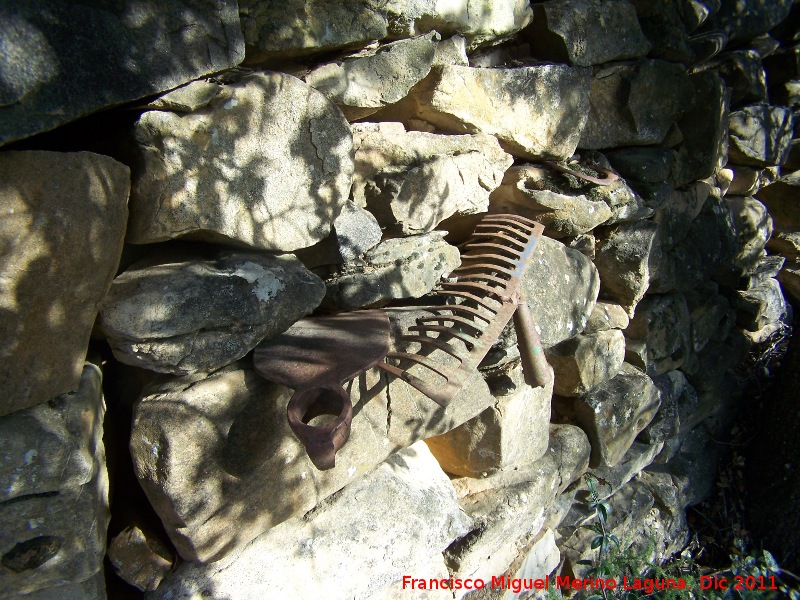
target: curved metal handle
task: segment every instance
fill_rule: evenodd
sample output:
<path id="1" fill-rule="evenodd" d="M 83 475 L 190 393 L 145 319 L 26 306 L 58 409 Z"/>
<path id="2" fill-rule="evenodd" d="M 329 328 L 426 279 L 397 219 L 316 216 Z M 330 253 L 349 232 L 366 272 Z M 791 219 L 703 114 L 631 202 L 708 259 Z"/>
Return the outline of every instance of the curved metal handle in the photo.
<path id="1" fill-rule="evenodd" d="M 520 294 L 514 316 L 514 322 L 525 381 L 529 385 L 533 387 L 544 387 L 550 382 L 552 370 L 546 359 L 540 339 L 536 329 L 535 322 L 528 305 L 524 298 Z"/>
<path id="2" fill-rule="evenodd" d="M 353 407 L 348 393 L 339 385 L 329 387 L 316 387 L 297 390 L 291 398 L 287 406 L 287 417 L 290 426 L 295 435 L 304 446 L 311 460 L 318 469 L 327 470 L 335 467 L 335 454 L 348 441 L 353 415 Z M 337 417 L 332 421 L 323 425 L 309 425 L 310 421 L 319 415 L 331 415 Z"/>

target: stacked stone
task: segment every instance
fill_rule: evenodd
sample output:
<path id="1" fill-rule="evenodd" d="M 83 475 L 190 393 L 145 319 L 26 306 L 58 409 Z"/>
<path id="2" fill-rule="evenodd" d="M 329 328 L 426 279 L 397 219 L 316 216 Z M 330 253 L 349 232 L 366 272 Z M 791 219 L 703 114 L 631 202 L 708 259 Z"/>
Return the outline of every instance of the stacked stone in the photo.
<path id="1" fill-rule="evenodd" d="M 559 568 L 580 575 L 591 551 L 587 509 L 576 495 L 589 471 L 614 509 L 608 525 L 626 544 L 666 559 L 688 536 L 684 508 L 707 495 L 718 455 L 714 445 L 733 417 L 742 388 L 731 372 L 748 350 L 780 337 L 791 317 L 782 290 L 800 299 L 800 216 L 794 207 L 797 64 L 789 0 L 655 3 L 648 0 L 455 1 L 446 6 L 425 0 L 283 1 L 200 2 L 176 0 L 113 12 L 83 7 L 73 15 L 44 0 L 23 6 L 0 1 L 12 34 L 1 58 L 0 144 L 26 138 L 97 110 L 131 102 L 100 136 L 95 122 L 75 122 L 66 153 L 58 130 L 0 152 L 4 360 L 1 446 L 6 447 L 0 538 L 3 590 L 42 596 L 106 597 L 101 573 L 109 511 L 102 427 L 104 408 L 99 366 L 84 362 L 88 349 L 100 350 L 121 375 L 108 401 L 124 415 L 127 382 L 135 381 L 130 437 L 123 436 L 136 477 L 160 523 L 147 528 L 148 509 L 121 516 L 108 556 L 120 577 L 153 598 L 254 597 L 407 598 L 402 576 L 481 578 L 513 573 L 536 578 Z M 410 386 L 373 368 L 348 385 L 355 412 L 350 439 L 328 471 L 316 470 L 284 418 L 291 390 L 258 377 L 249 352 L 308 314 L 382 307 L 391 319 L 391 344 L 425 312 L 425 296 L 460 263 L 459 244 L 486 212 L 513 212 L 546 225 L 521 284 L 555 376 L 542 388 L 526 386 L 511 325 L 446 410 Z M 77 29 L 113 46 L 102 67 L 87 75 Z M 412 596 L 453 598 L 448 590 Z"/>

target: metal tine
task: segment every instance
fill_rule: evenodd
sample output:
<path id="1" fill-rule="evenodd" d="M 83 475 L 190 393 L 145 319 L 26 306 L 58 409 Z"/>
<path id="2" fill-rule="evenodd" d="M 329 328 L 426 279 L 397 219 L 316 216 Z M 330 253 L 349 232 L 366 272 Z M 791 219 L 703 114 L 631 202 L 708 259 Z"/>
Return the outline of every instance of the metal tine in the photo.
<path id="1" fill-rule="evenodd" d="M 439 386 L 433 387 L 423 380 L 404 370 L 382 362 L 379 367 L 399 378 L 429 397 L 442 407 L 447 408 L 453 397 L 463 387 L 464 377 L 460 375 L 462 371 L 456 371 L 455 376 L 451 377 L 444 376 L 445 382 Z"/>
<path id="2" fill-rule="evenodd" d="M 462 276 L 458 276 L 458 282 L 465 281 L 470 281 L 474 280 L 483 281 L 491 281 L 502 285 L 505 289 L 511 281 L 498 277 L 494 276 L 493 274 L 479 273 L 474 273 L 472 274 L 466 274 Z"/>
<path id="3" fill-rule="evenodd" d="M 461 257 L 462 263 L 464 260 L 484 262 L 491 260 L 496 260 L 501 262 L 506 265 L 509 265 L 515 268 L 518 268 L 518 261 L 504 256 L 493 254 L 485 254 L 477 255 L 463 254 Z"/>
<path id="4" fill-rule="evenodd" d="M 450 321 L 454 323 L 458 323 L 471 328 L 481 336 L 485 330 L 473 320 L 457 315 L 440 315 L 442 316 L 421 317 L 416 319 L 418 324 L 429 323 L 442 323 Z"/>
<path id="5" fill-rule="evenodd" d="M 523 239 L 517 241 L 523 245 L 524 245 L 530 234 L 527 229 L 518 225 L 516 227 L 509 224 L 498 224 L 493 223 L 489 224 L 479 224 L 473 233 L 473 237 L 477 236 L 484 237 L 488 235 L 497 236 L 502 235 L 502 232 L 507 232 Z"/>
<path id="6" fill-rule="evenodd" d="M 496 313 L 496 311 L 487 308 L 486 310 L 490 310 L 493 314 L 491 317 L 483 313 L 478 309 L 471 307 L 457 304 L 455 305 L 449 305 L 440 308 L 458 312 L 469 314 L 484 321 L 488 324 L 490 324 L 492 319 Z M 441 315 L 444 317 L 453 315 Z"/>
<path id="7" fill-rule="evenodd" d="M 509 277 L 513 276 L 514 272 L 498 265 L 473 264 L 469 265 L 461 265 L 450 274 L 459 277 L 459 273 L 466 271 L 472 272 L 473 271 L 490 271 L 494 273 L 499 272 Z"/>
<path id="8" fill-rule="evenodd" d="M 453 337 L 473 346 L 477 344 L 478 338 L 461 331 L 439 325 L 415 325 L 409 327 L 409 331 L 434 332 L 439 332 Z"/>
<path id="9" fill-rule="evenodd" d="M 390 352 L 386 357 L 401 360 L 408 360 L 419 364 L 438 374 L 446 380 L 449 380 L 452 376 L 452 370 L 422 355 L 400 352 Z M 401 369 L 385 362 L 379 366 L 384 369 L 391 367 L 399 372 L 401 377 L 405 377 L 404 373 L 408 369 Z"/>
<path id="10" fill-rule="evenodd" d="M 491 232 L 487 231 L 485 232 L 475 232 L 463 247 L 468 250 L 474 244 L 473 240 L 477 241 L 484 238 L 495 239 L 502 239 L 523 249 L 526 245 L 525 240 L 521 240 L 501 232 Z M 519 237 L 523 237 L 521 233 L 519 233 Z"/>
<path id="11" fill-rule="evenodd" d="M 464 248 L 467 251 L 475 249 L 498 249 L 503 251 L 514 257 L 513 260 L 518 260 L 519 255 L 524 252 L 525 248 L 518 250 L 500 244 L 486 242 L 482 243 L 473 243 Z"/>
<path id="12" fill-rule="evenodd" d="M 461 352 L 453 346 L 437 338 L 434 338 L 423 335 L 410 335 L 406 334 L 399 337 L 400 340 L 410 342 L 415 342 L 435 347 L 454 357 L 463 363 L 469 358 L 469 353 L 465 354 Z"/>
<path id="13" fill-rule="evenodd" d="M 501 289 L 496 288 L 489 285 L 470 281 L 465 281 L 463 282 L 455 282 L 457 283 L 443 282 L 441 285 L 442 288 L 446 288 L 448 290 L 464 290 L 464 288 L 472 288 L 481 290 L 498 298 L 501 302 L 507 298 L 508 296 L 505 286 Z"/>
<path id="14" fill-rule="evenodd" d="M 529 227 L 532 231 L 540 224 L 521 215 L 516 214 L 512 215 L 508 214 L 487 214 L 482 218 L 482 223 L 493 223 L 497 222 L 506 223 L 511 222 Z"/>
<path id="15" fill-rule="evenodd" d="M 491 312 L 493 318 L 497 313 L 499 311 L 484 303 L 483 299 L 466 291 L 458 290 L 451 290 L 444 294 L 436 291 L 437 295 L 443 295 L 460 297 L 474 302 L 486 310 Z M 447 308 L 463 307 L 461 305 L 448 305 Z M 487 319 L 487 323 L 491 323 L 491 319 Z"/>

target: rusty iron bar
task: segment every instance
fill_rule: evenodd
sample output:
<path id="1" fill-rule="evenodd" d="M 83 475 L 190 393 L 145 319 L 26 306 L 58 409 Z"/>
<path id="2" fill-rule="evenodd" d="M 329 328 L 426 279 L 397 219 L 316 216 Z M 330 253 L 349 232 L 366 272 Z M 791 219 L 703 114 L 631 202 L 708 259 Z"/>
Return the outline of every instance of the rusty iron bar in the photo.
<path id="1" fill-rule="evenodd" d="M 377 365 L 383 370 L 403 380 L 445 408 L 460 390 L 499 337 L 509 320 L 513 317 L 520 347 L 520 355 L 527 384 L 541 387 L 548 383 L 551 375 L 531 313 L 519 290 L 522 277 L 531 259 L 533 250 L 544 229 L 543 225 L 518 215 L 489 215 L 485 216 L 477 226 L 472 236 L 462 247 L 462 263 L 434 293 L 447 299 L 446 305 L 425 307 L 432 315 L 417 319 L 417 325 L 409 327 L 400 340 L 421 347 L 417 352 L 388 352 L 387 361 Z M 458 366 L 448 366 L 429 357 L 432 350 L 439 350 L 457 360 Z M 435 384 L 411 372 L 416 364 L 445 380 Z"/>
<path id="2" fill-rule="evenodd" d="M 610 170 L 603 168 L 598 165 L 587 165 L 590 169 L 594 170 L 604 175 L 603 178 L 592 176 L 577 170 L 573 169 L 568 166 L 552 161 L 545 161 L 545 164 L 558 171 L 567 174 L 572 175 L 580 179 L 603 186 L 608 185 L 616 181 L 620 178 L 618 174 Z"/>
<path id="3" fill-rule="evenodd" d="M 296 390 L 287 405 L 287 418 L 292 431 L 305 448 L 314 465 L 322 471 L 335 467 L 335 456 L 349 438 L 353 413 L 352 401 L 343 384 L 383 361 L 389 349 L 389 324 L 386 312 L 379 310 L 364 310 L 323 317 L 301 319 L 283 333 L 260 344 L 254 351 L 254 367 L 257 373 L 266 379 Z M 309 423 L 321 414 L 335 417 L 331 422 L 317 425 Z"/>

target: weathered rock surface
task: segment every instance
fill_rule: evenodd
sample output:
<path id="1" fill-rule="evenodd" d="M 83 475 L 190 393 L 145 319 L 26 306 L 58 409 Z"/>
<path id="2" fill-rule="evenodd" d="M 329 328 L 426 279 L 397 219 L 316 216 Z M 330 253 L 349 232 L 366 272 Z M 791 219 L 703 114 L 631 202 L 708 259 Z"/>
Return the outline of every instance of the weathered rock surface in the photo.
<path id="1" fill-rule="evenodd" d="M 655 237 L 659 228 L 657 224 L 649 221 L 642 221 L 633 223 L 617 225 L 609 230 L 604 239 L 598 240 L 594 264 L 600 274 L 602 297 L 616 301 L 632 315 L 637 304 L 644 296 L 648 288 L 653 264 L 659 257 L 660 249 Z"/>
<path id="2" fill-rule="evenodd" d="M 206 106 L 219 94 L 222 88 L 219 84 L 201 80 L 191 82 L 167 93 L 146 104 L 144 108 L 152 110 L 164 110 L 179 113 L 190 113 Z"/>
<path id="3" fill-rule="evenodd" d="M 652 444 L 635 441 L 627 451 L 621 460 L 613 467 L 601 467 L 592 469 L 592 475 L 603 481 L 602 485 L 597 486 L 598 495 L 604 499 L 609 498 L 653 462 L 662 447 L 661 443 Z"/>
<path id="4" fill-rule="evenodd" d="M 610 66 L 595 73 L 591 81 L 588 119 L 580 136 L 579 147 L 589 149 L 600 149 L 618 146 L 658 144 L 664 140 L 671 125 L 682 112 L 690 99 L 692 91 L 688 77 L 680 66 L 664 61 L 643 59 L 634 63 Z"/>
<path id="5" fill-rule="evenodd" d="M 90 153 L 6 152 L 0 156 L 0 198 L 4 214 L 0 228 L 0 308 L 0 332 L 4 341 L 0 357 L 0 415 L 41 403 L 78 387 L 92 327 L 102 299 L 119 264 L 127 216 L 127 200 L 130 187 L 128 168 L 110 158 Z"/>
<path id="6" fill-rule="evenodd" d="M 445 36 L 460 34 L 468 40 L 471 49 L 486 43 L 498 42 L 510 37 L 531 22 L 532 14 L 529 3 L 524 0 L 500 0 L 492 2 L 482 2 L 478 0 L 457 0 L 449 2 L 442 2 L 435 0 L 388 0 L 386 5 L 390 35 L 396 37 L 411 37 L 434 30 Z"/>
<path id="7" fill-rule="evenodd" d="M 618 304 L 605 301 L 598 301 L 591 313 L 583 331 L 584 334 L 591 334 L 612 329 L 626 329 L 629 322 L 629 318 L 627 312 Z"/>
<path id="8" fill-rule="evenodd" d="M 579 333 L 585 325 L 594 307 L 600 287 L 600 280 L 597 270 L 588 258 L 579 252 L 565 246 L 557 241 L 543 236 L 534 248 L 533 257 L 524 275 L 521 288 L 537 322 L 537 329 L 544 347 L 550 347 Z"/>
<path id="9" fill-rule="evenodd" d="M 508 395 L 497 398 L 496 402 L 479 415 L 447 433 L 425 440 L 428 446 L 446 473 L 469 477 L 480 477 L 507 468 L 528 464 L 540 458 L 547 451 L 550 402 L 553 391 L 552 377 L 547 386 L 535 388 L 524 385 Z"/>
<path id="10" fill-rule="evenodd" d="M 713 60 L 709 65 L 714 68 L 723 79 L 730 90 L 732 105 L 737 107 L 758 102 L 766 102 L 768 98 L 767 93 L 766 78 L 761 55 L 755 49 L 746 49 L 726 53 Z"/>
<path id="11" fill-rule="evenodd" d="M 614 61 L 641 57 L 647 54 L 651 46 L 640 27 L 634 7 L 626 1 L 615 0 L 602 3 L 598 0 L 553 0 L 534 5 L 534 20 L 525 32 L 535 57 L 584 67 Z"/>
<path id="12" fill-rule="evenodd" d="M 100 109 L 121 104 L 176 87 L 200 76 L 237 66 L 245 54 L 236 1 L 228 0 L 212 3 L 190 0 L 145 1 L 132 5 L 123 4 L 111 6 L 91 4 L 68 5 L 50 0 L 37 0 L 24 3 L 5 1 L 0 8 L 4 25 L 4 42 L 0 58 L 0 144 L 46 131 Z M 86 49 L 103 47 L 103 53 L 91 53 Z"/>
<path id="13" fill-rule="evenodd" d="M 741 269 L 747 269 L 753 267 L 761 256 L 772 231 L 773 222 L 766 206 L 754 198 L 725 196 L 733 218 L 735 238 L 735 253 L 733 257 L 733 265 Z"/>
<path id="14" fill-rule="evenodd" d="M 651 422 L 659 407 L 659 394 L 649 377 L 631 365 L 624 363 L 618 374 L 612 379 L 596 387 L 582 397 L 571 399 L 560 399 L 556 406 L 557 411 L 575 420 L 588 435 L 592 448 L 590 466 L 595 467 L 603 466 L 612 467 L 620 461 L 637 436 Z"/>
<path id="15" fill-rule="evenodd" d="M 788 15 L 792 4 L 791 0 L 774 0 L 767 2 L 761 1 L 739 2 L 732 2 L 724 1 L 720 3 L 720 8 L 707 22 L 704 28 L 718 28 L 726 33 L 731 43 L 747 41 L 763 33 L 767 32 L 785 19 Z"/>
<path id="16" fill-rule="evenodd" d="M 339 106 L 347 118 L 353 120 L 364 118 L 389 104 L 397 102 L 407 95 L 410 88 L 427 75 L 430 70 L 439 37 L 435 32 L 407 40 L 400 40 L 341 61 L 322 65 L 314 69 L 303 78 L 306 83 L 323 93 L 327 98 Z"/>
<path id="17" fill-rule="evenodd" d="M 286 421 L 286 405 L 293 391 L 263 380 L 247 365 L 238 363 L 209 375 L 174 379 L 147 390 L 135 408 L 130 448 L 137 476 L 182 558 L 205 562 L 218 559 L 289 518 L 305 513 L 325 498 L 364 475 L 392 453 L 424 438 L 444 433 L 479 414 L 494 402 L 482 377 L 476 372 L 446 410 L 402 381 L 392 379 L 388 384 L 382 373 L 372 369 L 348 387 L 355 409 L 349 441 L 337 454 L 335 468 L 318 472 Z M 393 339 L 417 318 L 430 313 L 409 309 L 389 309 Z M 441 361 L 438 349 L 430 359 Z"/>
<path id="18" fill-rule="evenodd" d="M 658 234 L 661 248 L 668 250 L 673 248 L 685 239 L 693 222 L 702 210 L 709 195 L 711 187 L 706 182 L 696 182 L 684 190 L 674 190 L 656 211 L 653 219 L 659 226 Z"/>
<path id="19" fill-rule="evenodd" d="M 398 120 L 408 124 L 413 120 L 425 122 L 446 133 L 483 133 L 496 136 L 504 147 L 516 157 L 565 159 L 573 154 L 586 119 L 589 96 L 590 70 L 564 65 L 543 65 L 528 67 L 486 69 L 448 65 L 433 67 L 429 75 L 412 89 L 407 97 L 395 105 L 377 113 L 374 118 L 382 120 Z"/>
<path id="20" fill-rule="evenodd" d="M 0 417 L 0 452 L 4 458 L 0 475 L 0 552 L 3 568 L 0 573 L 0 597 L 9 598 L 24 594 L 48 594 L 50 588 L 82 583 L 102 570 L 106 541 L 106 530 L 109 520 L 108 483 L 102 439 L 105 408 L 100 371 L 96 365 L 86 363 L 77 391 L 52 398 L 50 402 Z"/>
<path id="21" fill-rule="evenodd" d="M 665 295 L 649 295 L 638 304 L 635 315 L 625 331 L 626 341 L 626 360 L 645 371 L 651 376 L 659 375 L 682 366 L 691 350 L 691 321 L 686 299 L 682 294 L 667 294 Z"/>
<path id="22" fill-rule="evenodd" d="M 419 561 L 441 552 L 454 539 L 469 531 L 471 520 L 458 505 L 452 485 L 423 443 L 418 443 L 388 459 L 370 474 L 352 483 L 340 493 L 322 501 L 313 511 L 287 521 L 258 537 L 241 550 L 219 562 L 209 565 L 185 564 L 178 568 L 150 598 L 186 599 L 210 594 L 232 598 L 312 598 L 322 593 L 333 599 L 365 598 L 421 568 Z"/>
<path id="23" fill-rule="evenodd" d="M 800 229 L 800 203 L 797 195 L 800 190 L 800 171 L 796 171 L 782 177 L 777 181 L 761 189 L 757 196 L 767 207 L 776 229 L 791 232 Z M 790 244 L 791 249 L 795 246 Z"/>
<path id="24" fill-rule="evenodd" d="M 387 22 L 384 0 L 350 0 L 346 2 L 330 2 L 326 0 L 315 0 L 311 2 L 296 0 L 285 2 L 273 0 L 240 0 L 239 13 L 246 46 L 248 63 L 268 62 L 276 59 L 317 54 L 336 50 L 361 48 L 373 41 L 385 38 L 387 34 Z"/>
<path id="25" fill-rule="evenodd" d="M 714 282 L 709 281 L 702 284 L 693 290 L 685 294 L 691 322 L 691 330 L 692 348 L 694 352 L 699 352 L 711 339 L 723 340 L 728 334 L 732 321 L 729 303 L 726 297 L 719 294 L 718 287 Z"/>
<path id="26" fill-rule="evenodd" d="M 154 591 L 173 568 L 174 558 L 169 550 L 151 536 L 147 536 L 141 529 L 134 525 L 125 529 L 112 540 L 109 546 L 108 553 L 109 560 L 120 578 L 141 591 Z"/>
<path id="27" fill-rule="evenodd" d="M 484 478 L 460 478 L 453 481 L 461 505 L 474 522 L 474 529 L 449 547 L 445 555 L 451 572 L 461 578 L 476 577 L 491 580 L 491 576 L 504 573 L 522 547 L 536 535 L 544 523 L 544 511 L 568 485 L 583 474 L 588 466 L 589 446 L 586 436 L 577 427 L 565 425 L 551 425 L 548 451 L 541 459 L 525 467 L 503 470 Z"/>
<path id="28" fill-rule="evenodd" d="M 269 72 L 249 75 L 223 89 L 207 107 L 190 114 L 155 111 L 144 112 L 135 126 L 136 142 L 131 159 L 134 183 L 131 193 L 131 218 L 126 240 L 133 243 L 149 243 L 180 237 L 243 244 L 263 249 L 289 251 L 310 246 L 326 236 L 349 194 L 353 168 L 351 131 L 340 111 L 317 90 L 289 75 Z"/>
<path id="29" fill-rule="evenodd" d="M 363 258 L 344 265 L 341 271 L 325 281 L 327 292 L 322 306 L 330 309 L 351 310 L 378 304 L 383 304 L 393 299 L 418 298 L 431 291 L 436 284 L 460 264 L 460 255 L 457 248 L 446 243 L 439 231 L 426 234 L 385 240 L 366 253 Z"/>
<path id="30" fill-rule="evenodd" d="M 195 260 L 129 269 L 115 279 L 104 302 L 99 321 L 117 359 L 121 362 L 163 373 L 184 374 L 217 369 L 242 357 L 260 341 L 285 331 L 292 323 L 313 311 L 322 300 L 325 290 L 322 280 L 307 270 L 295 258 L 241 253 L 227 253 L 212 261 Z"/>
<path id="31" fill-rule="evenodd" d="M 379 223 L 371 213 L 359 207 L 349 200 L 344 206 L 341 213 L 334 221 L 333 228 L 336 240 L 336 244 L 342 261 L 346 263 L 362 257 L 367 251 L 375 247 L 381 240 L 382 234 Z"/>
<path id="32" fill-rule="evenodd" d="M 355 160 L 352 195 L 354 202 L 361 206 L 367 206 L 377 217 L 380 224 L 406 235 L 431 231 L 443 220 L 454 215 L 467 215 L 485 212 L 489 205 L 489 193 L 500 185 L 505 171 L 512 163 L 512 157 L 502 150 L 495 138 L 485 135 L 462 135 L 444 136 L 414 131 L 408 131 L 399 123 L 362 123 L 353 125 Z"/>
<path id="33" fill-rule="evenodd" d="M 786 315 L 787 307 L 780 285 L 776 279 L 768 279 L 767 281 L 746 291 L 736 291 L 734 302 L 734 307 L 737 313 L 737 324 L 750 331 L 756 331 L 771 323 L 781 320 Z"/>
<path id="34" fill-rule="evenodd" d="M 501 185 L 490 196 L 492 210 L 496 212 L 514 212 L 533 219 L 545 225 L 547 235 L 554 237 L 574 236 L 584 233 L 605 222 L 613 215 L 607 203 L 600 200 L 591 200 L 584 194 L 572 190 L 556 191 L 548 189 L 549 179 L 547 170 L 537 166 L 513 166 L 506 171 Z"/>
<path id="35" fill-rule="evenodd" d="M 694 60 L 694 53 L 690 45 L 686 26 L 681 18 L 680 2 L 651 2 L 647 0 L 630 0 L 635 8 L 642 30 L 652 45 L 652 49 L 649 55 L 654 58 L 658 58 L 674 62 L 688 64 Z"/>
<path id="36" fill-rule="evenodd" d="M 593 334 L 580 334 L 547 349 L 546 355 L 555 372 L 555 381 L 554 392 L 559 395 L 572 397 L 583 394 L 598 385 L 616 376 L 625 359 L 625 339 L 621 331 L 614 329 Z"/>
<path id="37" fill-rule="evenodd" d="M 733 163 L 758 167 L 782 164 L 787 159 L 793 133 L 793 117 L 791 109 L 783 107 L 759 104 L 745 107 L 740 110 L 730 113 L 729 124 L 729 158 Z"/>

